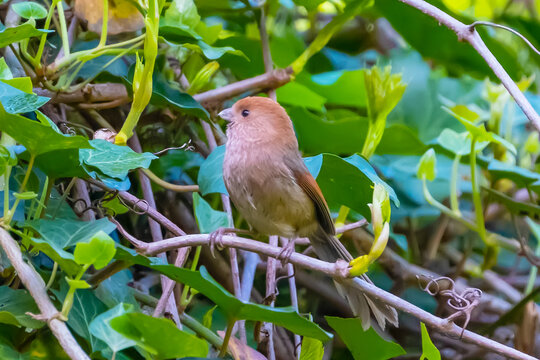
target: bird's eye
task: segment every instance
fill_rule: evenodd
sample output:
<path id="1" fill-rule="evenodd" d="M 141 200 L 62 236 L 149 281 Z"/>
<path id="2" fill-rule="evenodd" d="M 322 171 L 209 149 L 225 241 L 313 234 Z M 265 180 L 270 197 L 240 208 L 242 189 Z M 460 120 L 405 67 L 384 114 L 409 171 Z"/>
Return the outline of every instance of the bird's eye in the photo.
<path id="1" fill-rule="evenodd" d="M 241 114 L 242 114 L 243 117 L 247 117 L 249 114 L 250 113 L 249 110 L 243 110 Z"/>

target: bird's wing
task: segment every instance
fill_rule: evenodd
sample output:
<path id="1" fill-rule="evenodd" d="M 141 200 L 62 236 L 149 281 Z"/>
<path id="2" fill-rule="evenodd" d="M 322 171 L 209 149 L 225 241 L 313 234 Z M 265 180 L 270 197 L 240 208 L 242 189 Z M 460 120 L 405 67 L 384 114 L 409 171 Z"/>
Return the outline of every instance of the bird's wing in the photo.
<path id="1" fill-rule="evenodd" d="M 319 222 L 323 229 L 329 234 L 335 235 L 335 229 L 327 203 L 317 183 L 311 174 L 307 172 L 295 172 L 294 175 L 297 183 L 304 191 L 314 203 Z"/>

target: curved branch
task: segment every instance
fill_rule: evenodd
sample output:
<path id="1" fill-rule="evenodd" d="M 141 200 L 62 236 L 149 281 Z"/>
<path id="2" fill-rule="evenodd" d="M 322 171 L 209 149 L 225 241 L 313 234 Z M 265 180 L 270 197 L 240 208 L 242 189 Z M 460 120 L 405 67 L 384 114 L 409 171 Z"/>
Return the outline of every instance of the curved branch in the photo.
<path id="1" fill-rule="evenodd" d="M 81 348 L 63 321 L 55 318 L 59 313 L 47 294 L 43 280 L 39 274 L 29 265 L 23 260 L 19 245 L 4 228 L 0 228 L 0 244 L 6 253 L 17 274 L 36 303 L 41 313 L 40 317 L 46 319 L 48 325 L 54 335 L 58 340 L 63 349 L 70 358 L 76 360 L 87 360 L 91 359 L 87 355 Z"/>
<path id="2" fill-rule="evenodd" d="M 422 0 L 398 0 L 419 10 L 433 18 L 450 29 L 455 32 L 459 40 L 468 42 L 484 59 L 488 65 L 499 79 L 535 128 L 540 132 L 540 117 L 512 79 L 485 44 L 473 25 L 467 25 L 461 22 L 434 6 Z"/>
<path id="3" fill-rule="evenodd" d="M 357 278 L 352 279 L 347 278 L 348 270 L 343 268 L 338 264 L 329 263 L 297 253 L 293 253 L 290 258 L 290 263 L 308 269 L 324 273 L 341 282 L 347 282 L 363 291 L 370 296 L 417 318 L 435 330 L 447 336 L 459 338 L 462 332 L 462 328 L 446 320 L 433 315 L 398 297 L 375 286 Z M 137 250 L 146 255 L 154 255 L 174 249 L 190 246 L 209 245 L 209 234 L 196 234 L 166 239 L 160 242 L 147 244 Z M 535 358 L 512 348 L 470 331 L 465 330 L 461 339 L 466 342 L 473 344 L 485 349 L 513 359 L 531 360 Z M 233 236 L 223 236 L 222 242 L 225 247 L 233 247 L 259 253 L 270 257 L 277 258 L 283 249 L 260 242 Z"/>

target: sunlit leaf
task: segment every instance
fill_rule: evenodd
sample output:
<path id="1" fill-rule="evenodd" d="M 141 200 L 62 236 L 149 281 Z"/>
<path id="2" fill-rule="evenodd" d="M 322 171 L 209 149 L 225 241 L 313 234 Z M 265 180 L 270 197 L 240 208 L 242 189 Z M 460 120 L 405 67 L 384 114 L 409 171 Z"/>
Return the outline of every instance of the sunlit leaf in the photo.
<path id="1" fill-rule="evenodd" d="M 422 348 L 423 352 L 419 360 L 441 360 L 441 356 L 439 350 L 435 346 L 431 340 L 428 332 L 426 327 L 424 323 L 421 323 Z"/>
<path id="2" fill-rule="evenodd" d="M 27 19 L 42 19 L 46 17 L 48 12 L 42 5 L 35 2 L 29 1 L 24 1 L 26 2 L 14 3 L 11 8 L 21 17 Z"/>

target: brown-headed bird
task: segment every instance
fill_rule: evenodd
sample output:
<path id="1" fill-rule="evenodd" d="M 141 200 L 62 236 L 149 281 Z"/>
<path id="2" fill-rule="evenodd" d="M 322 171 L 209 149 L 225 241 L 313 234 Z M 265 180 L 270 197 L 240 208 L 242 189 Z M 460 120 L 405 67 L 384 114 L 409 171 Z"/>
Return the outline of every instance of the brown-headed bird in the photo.
<path id="1" fill-rule="evenodd" d="M 291 121 L 284 108 L 271 99 L 262 97 L 247 97 L 235 103 L 232 108 L 226 109 L 219 113 L 220 117 L 228 121 L 226 150 L 223 167 L 224 181 L 232 201 L 240 213 L 257 232 L 266 235 L 276 235 L 292 239 L 307 236 L 318 258 L 328 262 L 335 262 L 340 259 L 348 262 L 352 261 L 352 256 L 335 236 L 335 228 L 327 204 L 319 187 L 304 163 L 298 148 L 298 144 Z M 359 316 L 365 329 L 370 327 L 370 309 L 381 328 L 385 328 L 386 321 L 396 326 L 398 322 L 396 310 L 371 298 L 359 290 L 344 283 L 336 283 L 339 292 L 347 299 L 355 316 Z M 371 282 L 364 274 L 361 279 Z"/>

